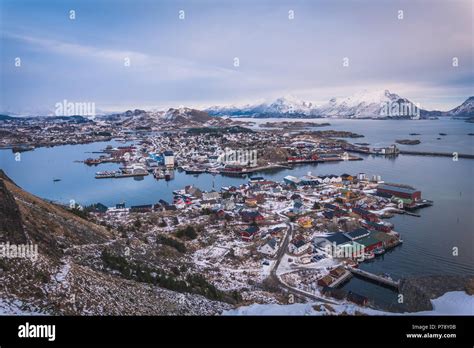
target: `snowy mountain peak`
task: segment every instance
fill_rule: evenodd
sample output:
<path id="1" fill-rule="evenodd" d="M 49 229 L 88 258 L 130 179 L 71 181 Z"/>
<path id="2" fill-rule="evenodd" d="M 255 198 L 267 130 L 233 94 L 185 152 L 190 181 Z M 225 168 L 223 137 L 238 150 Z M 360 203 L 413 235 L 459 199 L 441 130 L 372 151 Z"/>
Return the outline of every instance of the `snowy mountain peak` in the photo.
<path id="1" fill-rule="evenodd" d="M 474 96 L 470 96 L 469 98 L 465 100 L 462 104 L 451 110 L 447 112 L 450 116 L 474 116 Z"/>
<path id="2" fill-rule="evenodd" d="M 291 95 L 278 98 L 267 107 L 267 111 L 272 112 L 291 113 L 310 114 L 313 107 L 313 103 L 302 100 L 294 96 Z"/>
<path id="3" fill-rule="evenodd" d="M 363 90 L 350 96 L 340 97 L 333 97 L 326 103 L 320 106 L 316 105 L 311 102 L 305 101 L 291 95 L 278 98 L 272 102 L 238 107 L 234 106 L 228 107 L 211 107 L 206 110 L 211 116 L 266 117 L 321 117 L 344 118 L 410 118 L 448 116 L 474 116 L 474 97 L 470 97 L 461 105 L 449 111 L 444 112 L 438 111 L 429 111 L 421 109 L 418 104 L 387 89 L 379 89 L 377 90 Z"/>

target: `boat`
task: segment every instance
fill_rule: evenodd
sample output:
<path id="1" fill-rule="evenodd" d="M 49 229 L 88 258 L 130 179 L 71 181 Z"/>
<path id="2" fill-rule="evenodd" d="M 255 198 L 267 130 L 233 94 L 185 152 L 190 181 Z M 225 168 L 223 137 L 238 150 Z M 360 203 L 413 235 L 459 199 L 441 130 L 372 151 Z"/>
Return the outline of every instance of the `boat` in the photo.
<path id="1" fill-rule="evenodd" d="M 366 260 L 370 260 L 374 258 L 375 256 L 376 255 L 372 252 L 367 252 L 365 253 L 364 254 L 364 259 Z"/>
<path id="2" fill-rule="evenodd" d="M 54 178 L 53 181 L 54 182 L 58 182 L 62 180 L 60 179 Z"/>
<path id="3" fill-rule="evenodd" d="M 206 169 L 204 169 L 196 167 L 183 167 L 184 170 L 186 174 L 201 174 L 206 172 Z"/>
<path id="4" fill-rule="evenodd" d="M 102 162 L 101 159 L 97 159 L 89 158 L 85 160 L 84 161 L 85 164 L 90 166 L 93 165 L 97 165 L 101 163 Z"/>
<path id="5" fill-rule="evenodd" d="M 381 254 L 385 253 L 385 249 L 383 248 L 377 248 L 373 250 L 373 253 L 378 256 L 379 255 L 383 255 Z"/>
<path id="6" fill-rule="evenodd" d="M 154 175 L 155 179 L 164 179 L 165 177 L 165 175 L 161 169 L 157 169 L 154 171 Z"/>
<path id="7" fill-rule="evenodd" d="M 120 173 L 116 171 L 102 171 L 100 172 L 96 172 L 95 177 L 96 179 L 105 178 L 112 178 L 116 177 L 117 173 L 118 174 Z"/>
<path id="8" fill-rule="evenodd" d="M 170 181 L 172 178 L 173 180 L 174 174 L 172 170 L 166 170 L 164 174 L 164 177 L 166 181 Z"/>

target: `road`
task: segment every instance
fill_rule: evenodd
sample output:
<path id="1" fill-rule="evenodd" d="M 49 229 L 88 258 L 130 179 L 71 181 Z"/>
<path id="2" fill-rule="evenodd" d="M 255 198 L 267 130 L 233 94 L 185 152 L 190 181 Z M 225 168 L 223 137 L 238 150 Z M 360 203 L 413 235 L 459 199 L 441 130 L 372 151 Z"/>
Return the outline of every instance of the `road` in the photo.
<path id="1" fill-rule="evenodd" d="M 276 282 L 283 288 L 297 297 L 300 297 L 306 299 L 310 299 L 321 302 L 333 304 L 337 304 L 337 303 L 324 298 L 319 297 L 315 295 L 307 293 L 289 286 L 280 280 L 280 279 L 277 275 L 277 271 L 282 259 L 285 254 L 290 240 L 293 233 L 293 225 L 289 221 L 288 217 L 287 217 L 281 213 L 277 214 L 284 219 L 288 229 L 284 239 L 277 253 L 277 258 L 270 272 L 270 277 Z"/>

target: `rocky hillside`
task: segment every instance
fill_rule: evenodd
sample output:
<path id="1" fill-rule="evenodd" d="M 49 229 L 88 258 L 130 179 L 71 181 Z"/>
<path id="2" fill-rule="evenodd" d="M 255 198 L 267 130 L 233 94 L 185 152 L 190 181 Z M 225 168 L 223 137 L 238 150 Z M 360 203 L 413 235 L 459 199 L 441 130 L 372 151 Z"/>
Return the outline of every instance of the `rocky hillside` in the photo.
<path id="1" fill-rule="evenodd" d="M 166 111 L 148 111 L 137 109 L 133 111 L 129 110 L 123 113 L 97 117 L 97 121 L 104 121 L 130 128 L 141 129 L 169 129 L 212 126 L 227 126 L 235 123 L 228 119 L 211 117 L 207 112 L 195 109 L 183 107 L 184 108 L 171 108 Z"/>
<path id="2" fill-rule="evenodd" d="M 4 254 L 0 259 L 0 311 L 5 314 L 12 313 L 44 313 L 57 315 L 157 315 L 216 314 L 231 307 L 228 303 L 212 300 L 192 292 L 176 292 L 165 289 L 144 277 L 146 268 L 135 259 L 134 255 L 147 256 L 147 250 L 142 242 L 135 240 L 131 242 L 120 236 L 114 231 L 87 221 L 61 206 L 49 203 L 26 192 L 17 186 L 0 169 L 0 251 Z M 26 244 L 30 248 L 28 253 L 16 252 Z M 129 254 L 122 252 L 121 256 L 111 256 L 126 248 L 130 250 Z M 15 303 L 16 308 L 8 306 Z M 139 248 L 141 253 L 133 251 Z M 126 274 L 123 269 L 131 272 Z"/>
<path id="3" fill-rule="evenodd" d="M 469 295 L 474 295 L 474 276 L 439 276 L 435 276 L 415 277 L 403 279 L 401 283 L 400 290 L 404 297 L 405 308 L 410 312 L 416 312 L 420 311 L 433 310 L 432 304 L 430 300 L 438 298 L 447 292 L 456 291 L 464 291 Z"/>

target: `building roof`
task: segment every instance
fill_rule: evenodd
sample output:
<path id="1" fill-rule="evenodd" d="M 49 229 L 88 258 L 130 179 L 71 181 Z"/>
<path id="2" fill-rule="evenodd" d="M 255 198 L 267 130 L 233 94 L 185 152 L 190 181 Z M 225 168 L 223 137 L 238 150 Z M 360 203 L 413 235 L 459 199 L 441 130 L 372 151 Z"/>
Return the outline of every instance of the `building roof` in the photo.
<path id="1" fill-rule="evenodd" d="M 358 228 L 354 230 L 347 233 L 346 234 L 350 239 L 354 240 L 359 239 L 367 235 L 369 235 L 369 231 L 366 229 L 362 228 Z"/>
<path id="2" fill-rule="evenodd" d="M 337 206 L 329 203 L 325 203 L 324 206 L 326 208 L 334 210 L 338 210 L 340 208 Z"/>
<path id="3" fill-rule="evenodd" d="M 303 207 L 303 204 L 301 202 L 297 201 L 295 202 L 294 203 L 293 208 L 298 208 L 296 209 Z"/>
<path id="4" fill-rule="evenodd" d="M 357 243 L 364 245 L 366 247 L 368 247 L 375 244 L 380 243 L 380 240 L 374 237 L 372 233 L 369 236 L 361 238 L 357 240 Z"/>
<path id="5" fill-rule="evenodd" d="M 418 191 L 415 188 L 407 186 L 400 186 L 395 184 L 391 184 L 385 183 L 384 184 L 380 184 L 378 187 L 378 189 L 388 190 L 402 193 L 411 194 L 412 194 Z"/>
<path id="6" fill-rule="evenodd" d="M 366 215 L 368 215 L 373 214 L 368 211 L 368 210 L 360 208 L 354 208 L 351 210 L 355 213 Z"/>
<path id="7" fill-rule="evenodd" d="M 271 238 L 271 239 L 267 241 L 266 245 L 268 245 L 273 249 L 275 249 L 277 244 L 277 242 L 275 238 Z"/>
<path id="8" fill-rule="evenodd" d="M 255 226 L 249 226 L 245 231 L 250 234 L 254 234 L 254 233 L 258 232 L 259 228 Z"/>
<path id="9" fill-rule="evenodd" d="M 334 243 L 337 245 L 339 245 L 347 243 L 351 241 L 344 233 L 335 233 L 330 236 L 326 237 L 326 241 L 327 240 L 332 243 Z"/>
<path id="10" fill-rule="evenodd" d="M 351 291 L 348 292 L 347 298 L 348 300 L 358 304 L 362 304 L 368 301 L 368 298 L 364 296 L 358 294 Z"/>

